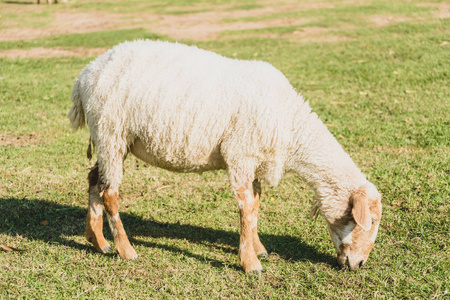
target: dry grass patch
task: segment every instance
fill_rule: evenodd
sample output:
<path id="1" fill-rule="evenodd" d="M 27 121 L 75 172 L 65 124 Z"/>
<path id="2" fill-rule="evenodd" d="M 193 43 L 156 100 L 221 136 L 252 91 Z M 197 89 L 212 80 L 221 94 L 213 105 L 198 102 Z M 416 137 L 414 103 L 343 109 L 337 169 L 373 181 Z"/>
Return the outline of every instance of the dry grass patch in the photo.
<path id="1" fill-rule="evenodd" d="M 302 25 L 313 20 L 309 18 L 290 18 L 282 17 L 253 21 L 243 21 L 242 18 L 262 17 L 298 11 L 323 9 L 337 7 L 335 3 L 305 2 L 290 1 L 279 5 L 270 3 L 261 8 L 245 9 L 233 9 L 233 5 L 196 5 L 195 10 L 200 12 L 189 12 L 193 7 L 169 7 L 163 12 L 153 12 L 125 13 L 101 11 L 83 12 L 65 9 L 50 11 L 49 25 L 37 28 L 11 27 L 19 21 L 15 20 L 5 20 L 1 23 L 4 30 L 0 30 L 0 41 L 29 39 L 54 35 L 58 34 L 81 33 L 109 30 L 143 28 L 153 32 L 167 35 L 176 40 L 189 40 L 200 41 L 212 39 L 222 39 L 227 37 L 219 33 L 226 31 L 237 31 L 268 28 L 278 26 L 291 26 Z M 287 37 L 293 40 L 312 41 L 336 41 L 347 40 L 349 37 L 336 36 L 323 34 L 326 29 L 314 27 L 310 29 L 298 30 L 294 33 L 281 35 L 270 33 L 245 34 L 242 36 Z M 44 6 L 22 6 L 0 3 L 0 8 L 6 13 L 20 14 L 46 13 Z M 417 17 L 376 15 L 368 17 L 376 26 L 385 26 L 400 22 L 417 20 Z M 448 18 L 450 14 L 450 5 L 446 3 L 422 3 L 418 6 L 432 6 L 437 8 L 435 18 Z M 175 11 L 187 11 L 187 13 L 171 14 Z M 312 36 L 318 34 L 317 38 Z"/>
<path id="2" fill-rule="evenodd" d="M 60 34 L 83 33 L 109 30 L 136 28 L 143 27 L 136 23 L 142 21 L 139 19 L 124 19 L 120 17 L 120 15 L 103 12 L 94 12 L 84 13 L 64 11 L 58 11 L 54 13 L 54 19 L 48 26 L 36 28 L 8 28 L 0 31 L 0 41 L 15 40 L 23 40 L 49 36 Z M 156 19 L 156 15 L 152 17 Z"/>
<path id="3" fill-rule="evenodd" d="M 24 49 L 12 49 L 8 50 L 0 51 L 0 57 L 15 58 L 33 58 L 56 57 L 60 57 L 73 56 L 77 57 L 84 56 L 97 56 L 102 54 L 107 51 L 107 49 L 101 48 L 81 48 L 83 47 L 65 49 L 60 47 L 50 48 L 36 47 L 38 48 Z"/>
<path id="4" fill-rule="evenodd" d="M 425 18 L 414 17 L 396 16 L 376 15 L 374 15 L 369 18 L 371 22 L 377 26 L 388 26 L 396 23 L 403 22 L 412 22 L 416 21 L 425 20 Z"/>
<path id="5" fill-rule="evenodd" d="M 285 38 L 293 42 L 330 42 L 345 41 L 353 39 L 348 36 L 333 33 L 331 29 L 320 27 L 304 27 L 296 30 L 290 33 L 245 33 L 237 35 L 234 34 L 229 37 L 235 38 L 237 37 L 242 38 L 255 37 L 278 38 Z"/>
<path id="6" fill-rule="evenodd" d="M 17 135 L 17 136 L 6 133 L 0 133 L 0 146 L 27 147 L 25 146 L 36 145 L 41 145 L 42 143 L 41 139 L 40 138 L 40 134 L 35 132 L 31 132 L 31 133 L 23 135 Z"/>
<path id="7" fill-rule="evenodd" d="M 238 21 L 238 18 L 257 17 L 296 10 L 328 7 L 332 4 L 326 3 L 292 3 L 285 5 L 264 7 L 247 10 L 229 10 L 229 6 L 198 6 L 199 10 L 204 9 L 208 11 L 203 12 L 179 14 L 139 13 L 113 13 L 94 11 L 96 12 L 74 12 L 66 9 L 53 12 L 52 20 L 48 26 L 36 28 L 6 28 L 0 31 L 0 41 L 29 39 L 54 35 L 58 34 L 81 33 L 109 30 L 140 28 L 167 35 L 175 39 L 199 40 L 219 39 L 222 31 L 257 29 L 276 26 L 290 26 L 303 24 L 311 20 L 304 18 L 286 18 L 265 20 L 250 22 Z M 171 7 L 169 11 L 183 10 L 183 8 Z M 224 22 L 225 19 L 237 19 L 233 22 Z M 15 11 L 7 7 L 7 11 Z M 40 13 L 42 8 L 37 8 Z"/>
<path id="8" fill-rule="evenodd" d="M 434 7 L 438 9 L 434 12 L 434 16 L 437 18 L 441 18 L 442 19 L 446 18 L 450 18 L 450 4 L 448 3 L 443 2 L 441 3 L 421 3 L 417 4 L 418 6 L 431 7 L 429 6 Z"/>
<path id="9" fill-rule="evenodd" d="M 220 34 L 225 31 L 234 31 L 258 29 L 287 26 L 300 25 L 304 24 L 310 21 L 309 19 L 290 18 L 282 19 L 275 19 L 256 22 L 244 22 L 240 21 L 234 22 L 218 22 L 215 15 L 212 14 L 205 17 L 202 22 L 196 21 L 198 16 L 192 16 L 191 19 L 185 18 L 180 24 L 178 28 L 166 26 L 163 24 L 175 24 L 171 20 L 171 16 L 165 16 L 163 21 L 158 25 L 157 32 L 161 32 L 170 36 L 176 39 L 189 39 L 198 40 L 221 39 L 227 38 Z M 265 37 L 270 35 L 261 35 Z"/>

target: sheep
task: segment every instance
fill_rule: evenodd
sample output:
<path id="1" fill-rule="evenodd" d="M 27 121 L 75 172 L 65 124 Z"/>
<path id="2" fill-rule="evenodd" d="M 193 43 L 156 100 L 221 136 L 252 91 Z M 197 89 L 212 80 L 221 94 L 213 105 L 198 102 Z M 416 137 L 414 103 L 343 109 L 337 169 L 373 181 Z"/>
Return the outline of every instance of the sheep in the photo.
<path id="1" fill-rule="evenodd" d="M 106 253 L 112 250 L 102 233 L 102 216 L 104 207 L 114 239 L 115 249 L 122 259 L 136 259 L 138 255 L 130 244 L 119 215 L 118 206 L 118 189 L 122 179 L 123 162 L 128 152 L 153 166 L 177 172 L 200 172 L 223 169 L 227 171 L 231 186 L 235 194 L 240 215 L 240 242 L 238 255 L 240 264 L 247 273 L 261 273 L 262 267 L 259 257 L 268 254 L 257 233 L 257 220 L 262 180 L 271 186 L 276 186 L 285 172 L 295 172 L 313 188 L 316 196 L 310 215 L 314 217 L 320 215 L 324 217 L 337 254 L 337 263 L 354 271 L 365 263 L 374 244 L 381 218 L 381 196 L 374 185 L 368 181 L 327 128 L 281 72 L 266 62 L 231 59 L 193 46 L 159 41 L 139 40 L 117 45 L 85 67 L 75 81 L 72 94 L 73 105 L 68 116 L 74 129 L 88 125 L 92 143 L 97 148 L 97 162 L 89 173 L 89 205 L 85 235 L 98 252 Z"/>

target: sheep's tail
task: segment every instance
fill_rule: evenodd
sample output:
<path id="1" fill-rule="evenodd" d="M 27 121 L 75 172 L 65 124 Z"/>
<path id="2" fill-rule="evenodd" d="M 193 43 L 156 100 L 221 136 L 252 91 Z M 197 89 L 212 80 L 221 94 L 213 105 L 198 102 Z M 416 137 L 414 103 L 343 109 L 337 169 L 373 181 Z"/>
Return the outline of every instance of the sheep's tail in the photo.
<path id="1" fill-rule="evenodd" d="M 78 79 L 77 79 L 74 85 L 74 87 L 72 93 L 72 99 L 73 105 L 69 112 L 68 117 L 70 121 L 72 128 L 76 130 L 76 129 L 84 127 L 86 123 L 85 116 L 82 104 L 82 99 L 80 91 L 80 84 Z"/>
<path id="2" fill-rule="evenodd" d="M 72 128 L 76 130 L 85 126 L 86 123 L 85 116 L 82 104 L 82 98 L 80 93 L 79 80 L 77 79 L 74 86 L 72 93 L 72 99 L 73 105 L 69 112 L 68 117 L 70 121 Z M 92 158 L 92 153 L 94 149 L 95 151 L 95 146 L 92 141 L 91 136 L 89 139 L 89 143 L 87 151 L 87 157 L 90 161 Z"/>

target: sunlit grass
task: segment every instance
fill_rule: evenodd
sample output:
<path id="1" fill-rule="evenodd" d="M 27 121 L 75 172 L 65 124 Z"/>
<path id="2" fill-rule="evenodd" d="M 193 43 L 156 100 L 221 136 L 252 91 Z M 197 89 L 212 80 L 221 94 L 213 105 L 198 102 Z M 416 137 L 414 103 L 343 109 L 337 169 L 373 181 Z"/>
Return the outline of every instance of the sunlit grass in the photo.
<path id="1" fill-rule="evenodd" d="M 0 244 L 28 250 L 24 252 L 0 252 L 0 298 L 285 298 L 443 298 L 449 289 L 450 140 L 449 103 L 448 19 L 430 19 L 431 10 L 408 2 L 389 3 L 376 1 L 362 5 L 342 3 L 333 8 L 319 10 L 337 18 L 329 21 L 331 33 L 348 36 L 348 40 L 304 42 L 292 38 L 293 28 L 286 26 L 272 27 L 250 31 L 260 37 L 240 37 L 249 31 L 224 32 L 221 39 L 195 42 L 197 46 L 234 58 L 265 60 L 281 70 L 302 94 L 362 170 L 383 194 L 383 218 L 376 246 L 365 267 L 356 272 L 341 271 L 335 263 L 335 252 L 323 221 L 308 218 L 314 194 L 301 179 L 289 173 L 276 189 L 264 186 L 259 222 L 261 239 L 271 255 L 262 262 L 266 272 L 259 278 L 246 275 L 238 265 L 239 224 L 237 207 L 225 171 L 196 174 L 177 174 L 147 166 L 130 155 L 126 161 L 121 194 L 121 215 L 133 245 L 140 256 L 140 261 L 123 261 L 115 255 L 97 254 L 83 237 L 87 204 L 87 173 L 92 163 L 85 156 L 89 135 L 86 129 L 73 133 L 67 119 L 73 80 L 93 57 L 63 57 L 18 59 L 0 58 Z M 122 41 L 140 38 L 167 39 L 172 38 L 142 29 L 129 29 L 76 34 L 66 34 L 21 41 L 0 42 L 0 50 L 62 47 L 109 48 Z M 341 17 L 348 13 L 361 20 L 372 15 L 402 15 L 413 19 L 375 27 L 371 22 L 353 22 L 353 28 L 340 26 Z M 80 1 L 75 10 L 122 7 L 125 3 Z M 203 1 L 190 2 L 179 0 L 170 4 L 194 11 L 211 8 L 211 3 Z M 237 9 L 255 9 L 268 4 L 255 1 L 241 4 L 236 1 L 221 1 L 219 5 L 228 5 Z M 35 16 L 46 20 L 52 18 L 50 13 Z M 264 37 L 264 33 L 279 33 L 277 38 Z M 106 238 L 113 240 L 105 223 Z"/>

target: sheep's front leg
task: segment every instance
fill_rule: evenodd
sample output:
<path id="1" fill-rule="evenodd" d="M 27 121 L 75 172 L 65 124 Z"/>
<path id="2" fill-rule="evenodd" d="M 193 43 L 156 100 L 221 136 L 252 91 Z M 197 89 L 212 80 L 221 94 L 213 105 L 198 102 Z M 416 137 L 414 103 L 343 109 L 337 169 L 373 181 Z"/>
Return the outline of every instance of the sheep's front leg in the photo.
<path id="1" fill-rule="evenodd" d="M 100 196 L 99 187 L 99 182 L 98 165 L 96 164 L 94 168 L 90 171 L 88 176 L 89 184 L 89 205 L 87 217 L 86 224 L 85 236 L 88 241 L 92 243 L 96 250 L 102 253 L 106 253 L 112 250 L 109 244 L 105 239 L 103 233 L 103 209 L 102 200 Z"/>
<path id="2" fill-rule="evenodd" d="M 119 254 L 121 258 L 126 259 L 137 259 L 137 254 L 131 245 L 128 238 L 120 218 L 118 211 L 118 193 L 117 189 L 109 188 L 104 191 L 103 196 L 103 201 L 107 215 L 109 224 L 114 238 L 115 248 Z"/>
<path id="3" fill-rule="evenodd" d="M 260 274 L 262 270 L 262 266 L 255 253 L 253 237 L 253 230 L 256 220 L 254 217 L 254 206 L 255 200 L 251 186 L 250 184 L 235 190 L 240 214 L 240 221 L 241 231 L 239 251 L 239 256 L 240 264 L 244 267 L 245 272 L 249 273 L 254 272 Z"/>
<path id="4" fill-rule="evenodd" d="M 252 231 L 253 245 L 256 255 L 265 257 L 268 256 L 267 252 L 265 248 L 261 242 L 258 235 L 257 230 L 258 213 L 259 207 L 259 201 L 261 193 L 261 185 L 259 181 L 255 180 L 253 183 L 254 202 L 253 205 L 253 214 Z"/>

